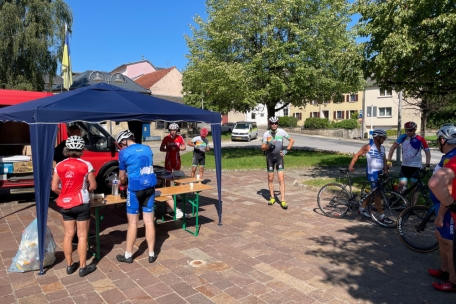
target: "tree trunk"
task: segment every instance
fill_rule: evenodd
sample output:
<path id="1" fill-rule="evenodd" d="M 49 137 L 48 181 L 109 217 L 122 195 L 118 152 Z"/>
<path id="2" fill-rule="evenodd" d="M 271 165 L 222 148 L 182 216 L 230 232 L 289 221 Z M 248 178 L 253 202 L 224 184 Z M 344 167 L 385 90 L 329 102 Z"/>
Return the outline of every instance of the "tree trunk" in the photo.
<path id="1" fill-rule="evenodd" d="M 268 121 L 270 117 L 274 117 L 275 115 L 275 104 L 273 105 L 268 104 L 266 105 L 267 109 Z"/>
<path id="2" fill-rule="evenodd" d="M 422 100 L 421 107 L 421 119 L 420 134 L 423 138 L 425 137 L 425 133 L 427 122 L 427 121 L 429 114 L 428 105 L 428 101 L 426 100 Z"/>

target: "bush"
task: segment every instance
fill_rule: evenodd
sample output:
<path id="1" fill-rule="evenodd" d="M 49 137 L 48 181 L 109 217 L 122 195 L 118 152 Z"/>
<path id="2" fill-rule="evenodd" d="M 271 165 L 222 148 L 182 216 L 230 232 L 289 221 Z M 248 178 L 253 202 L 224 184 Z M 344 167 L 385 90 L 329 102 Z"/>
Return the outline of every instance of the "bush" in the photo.
<path id="1" fill-rule="evenodd" d="M 279 117 L 279 126 L 282 127 L 296 127 L 297 125 L 298 120 L 296 117 L 284 116 L 283 117 Z"/>
<path id="2" fill-rule="evenodd" d="M 356 119 L 345 119 L 347 120 L 337 121 L 332 121 L 330 125 L 331 128 L 354 129 L 358 128 L 359 126 L 359 125 Z"/>
<path id="3" fill-rule="evenodd" d="M 330 124 L 328 119 L 324 118 L 308 118 L 305 120 L 304 127 L 304 128 L 313 129 L 325 129 L 329 128 Z"/>

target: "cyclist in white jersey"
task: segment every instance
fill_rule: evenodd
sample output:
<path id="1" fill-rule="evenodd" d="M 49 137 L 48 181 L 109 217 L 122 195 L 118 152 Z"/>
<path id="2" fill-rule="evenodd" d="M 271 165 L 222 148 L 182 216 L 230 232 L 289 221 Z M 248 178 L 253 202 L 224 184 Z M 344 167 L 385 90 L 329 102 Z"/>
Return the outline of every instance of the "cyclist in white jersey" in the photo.
<path id="1" fill-rule="evenodd" d="M 385 149 L 382 145 L 386 138 L 386 132 L 382 129 L 375 129 L 372 134 L 373 138 L 372 142 L 363 146 L 354 156 L 349 166 L 349 171 L 354 173 L 354 166 L 359 157 L 366 154 L 367 161 L 366 172 L 368 180 L 372 182 L 371 185 L 372 190 L 377 187 L 378 175 L 383 170 L 386 175 L 388 172 L 388 168 L 386 160 Z M 380 219 L 383 223 L 388 224 L 394 223 L 393 220 L 385 216 L 382 212 L 382 205 L 380 199 L 376 197 L 376 204 L 380 214 Z M 364 201 L 359 209 L 358 213 L 370 218 L 370 214 L 365 209 L 368 201 Z"/>

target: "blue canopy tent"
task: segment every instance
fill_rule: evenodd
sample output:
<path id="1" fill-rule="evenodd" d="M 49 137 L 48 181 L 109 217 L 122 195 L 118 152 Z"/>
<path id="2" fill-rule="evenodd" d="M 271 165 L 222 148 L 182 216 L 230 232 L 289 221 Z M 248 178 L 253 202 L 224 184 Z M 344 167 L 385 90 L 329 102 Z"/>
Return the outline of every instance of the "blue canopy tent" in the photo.
<path id="1" fill-rule="evenodd" d="M 104 83 L 100 83 L 95 85 L 82 88 L 56 95 L 0 109 L 0 121 L 12 121 L 29 123 L 31 140 L 38 228 L 38 233 L 40 264 L 40 273 L 43 274 L 44 241 L 46 232 L 49 198 L 49 186 L 51 181 L 53 154 L 57 132 L 57 124 L 78 121 L 95 123 L 108 120 L 115 121 L 152 121 L 156 120 L 173 121 L 203 122 L 211 124 L 216 165 L 216 178 L 218 189 L 218 208 L 219 226 L 221 222 L 222 211 L 221 190 L 221 117 L 220 113 L 208 111 L 141 94 Z"/>

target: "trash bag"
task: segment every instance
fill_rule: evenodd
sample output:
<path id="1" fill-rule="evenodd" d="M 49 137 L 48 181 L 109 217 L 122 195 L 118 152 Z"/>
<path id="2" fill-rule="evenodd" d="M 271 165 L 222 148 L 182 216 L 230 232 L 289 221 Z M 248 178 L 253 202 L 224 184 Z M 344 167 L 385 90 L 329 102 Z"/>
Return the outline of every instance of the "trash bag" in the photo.
<path id="1" fill-rule="evenodd" d="M 9 272 L 26 272 L 40 269 L 38 242 L 38 229 L 37 218 L 22 232 L 22 237 L 18 252 L 12 260 L 12 264 L 8 269 Z M 46 232 L 43 267 L 51 265 L 55 262 L 55 251 L 56 245 L 52 234 L 49 228 L 46 225 Z"/>

